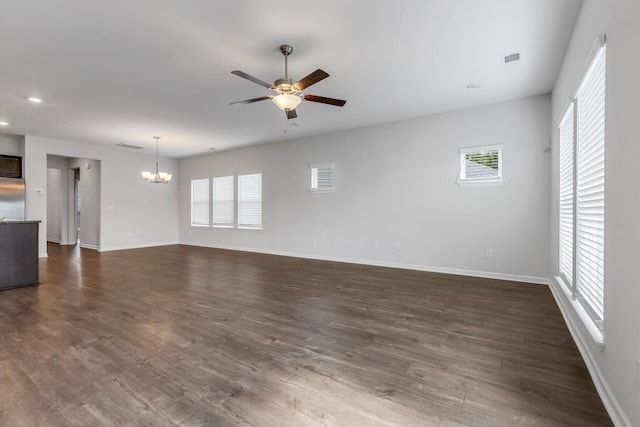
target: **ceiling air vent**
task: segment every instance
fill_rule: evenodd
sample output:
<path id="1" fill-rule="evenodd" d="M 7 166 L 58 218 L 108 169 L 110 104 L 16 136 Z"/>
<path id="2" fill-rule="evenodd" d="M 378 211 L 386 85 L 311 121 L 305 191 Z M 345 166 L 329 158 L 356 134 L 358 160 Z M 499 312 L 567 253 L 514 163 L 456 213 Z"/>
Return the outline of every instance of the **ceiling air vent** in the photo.
<path id="1" fill-rule="evenodd" d="M 507 64 L 519 61 L 520 59 L 520 53 L 518 52 L 516 53 L 514 53 L 504 56 L 504 63 Z"/>
<path id="2" fill-rule="evenodd" d="M 141 149 L 145 148 L 143 146 L 139 146 L 123 143 L 120 143 L 116 144 L 116 146 L 124 148 L 135 149 Z"/>

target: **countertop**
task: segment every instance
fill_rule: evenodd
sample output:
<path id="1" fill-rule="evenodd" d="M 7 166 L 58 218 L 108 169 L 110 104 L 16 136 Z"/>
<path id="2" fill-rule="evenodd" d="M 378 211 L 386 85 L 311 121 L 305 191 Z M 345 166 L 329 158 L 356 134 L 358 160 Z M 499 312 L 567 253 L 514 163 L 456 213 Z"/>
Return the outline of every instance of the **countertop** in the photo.
<path id="1" fill-rule="evenodd" d="M 38 220 L 2 220 L 4 221 L 0 221 L 0 225 L 11 224 L 24 224 L 35 223 L 39 223 L 42 221 Z"/>

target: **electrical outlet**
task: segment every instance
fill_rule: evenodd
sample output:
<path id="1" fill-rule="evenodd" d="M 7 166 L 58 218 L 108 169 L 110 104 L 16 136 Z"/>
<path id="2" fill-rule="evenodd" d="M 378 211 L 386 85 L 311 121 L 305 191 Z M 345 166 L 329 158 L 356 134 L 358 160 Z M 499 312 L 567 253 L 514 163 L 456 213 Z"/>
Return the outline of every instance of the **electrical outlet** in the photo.
<path id="1" fill-rule="evenodd" d="M 242 240 L 246 240 L 246 235 L 247 234 L 243 233 L 241 235 Z"/>
<path id="2" fill-rule="evenodd" d="M 377 249 L 378 247 L 379 249 L 379 242 L 377 241 L 372 241 L 372 244 L 373 248 Z"/>
<path id="3" fill-rule="evenodd" d="M 400 248 L 400 242 L 394 242 L 394 248 L 395 250 L 399 250 Z"/>
<path id="4" fill-rule="evenodd" d="M 486 249 L 485 256 L 487 258 L 493 258 L 493 250 L 491 249 Z"/>
<path id="5" fill-rule="evenodd" d="M 317 246 L 317 239 L 312 239 L 311 241 L 313 246 Z"/>

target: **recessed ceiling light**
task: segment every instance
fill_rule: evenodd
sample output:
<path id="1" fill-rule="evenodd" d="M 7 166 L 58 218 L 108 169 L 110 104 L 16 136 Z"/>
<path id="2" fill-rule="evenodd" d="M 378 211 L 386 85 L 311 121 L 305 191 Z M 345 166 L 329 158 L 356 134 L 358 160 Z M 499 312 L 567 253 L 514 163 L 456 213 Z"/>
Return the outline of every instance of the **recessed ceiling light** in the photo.
<path id="1" fill-rule="evenodd" d="M 0 121 L 0 126 L 8 126 L 9 124 L 9 123 L 4 121 Z"/>
<path id="2" fill-rule="evenodd" d="M 467 85 L 467 88 L 470 89 L 477 89 L 481 87 L 481 85 L 476 83 L 471 83 Z"/>
<path id="3" fill-rule="evenodd" d="M 42 103 L 42 99 L 35 97 L 29 97 L 28 100 L 34 103 Z"/>

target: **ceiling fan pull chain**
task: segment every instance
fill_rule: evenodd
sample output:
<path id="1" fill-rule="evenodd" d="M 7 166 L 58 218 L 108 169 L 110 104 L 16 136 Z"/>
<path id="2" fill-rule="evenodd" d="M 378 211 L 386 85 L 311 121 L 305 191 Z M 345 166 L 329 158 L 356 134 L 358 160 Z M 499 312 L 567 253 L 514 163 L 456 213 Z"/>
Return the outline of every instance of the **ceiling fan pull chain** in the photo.
<path id="1" fill-rule="evenodd" d="M 288 119 L 289 118 L 285 119 L 285 127 L 284 129 L 285 141 L 287 141 L 289 140 L 288 135 Z M 285 117 L 287 117 L 286 114 Z"/>

